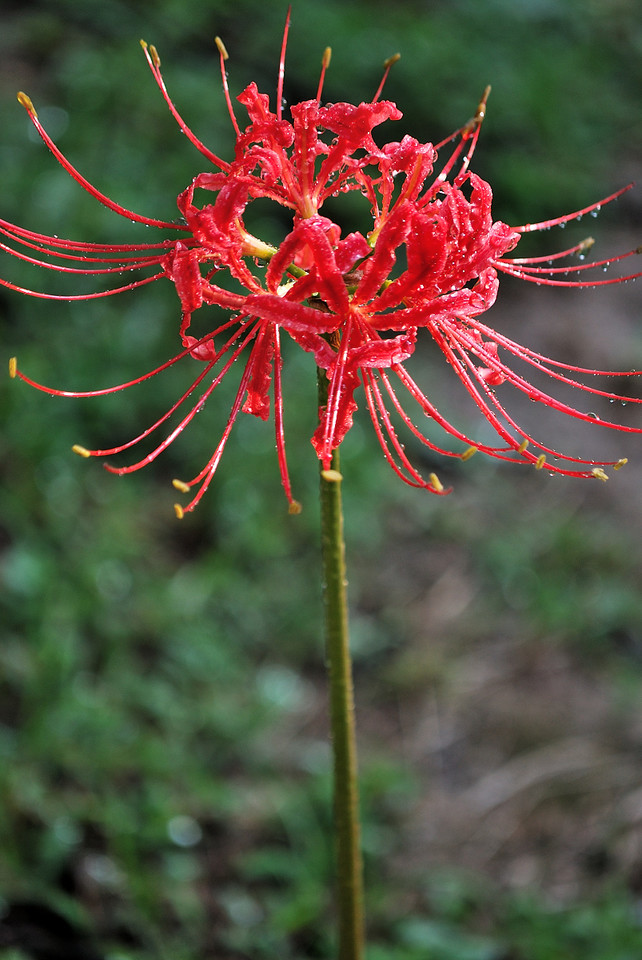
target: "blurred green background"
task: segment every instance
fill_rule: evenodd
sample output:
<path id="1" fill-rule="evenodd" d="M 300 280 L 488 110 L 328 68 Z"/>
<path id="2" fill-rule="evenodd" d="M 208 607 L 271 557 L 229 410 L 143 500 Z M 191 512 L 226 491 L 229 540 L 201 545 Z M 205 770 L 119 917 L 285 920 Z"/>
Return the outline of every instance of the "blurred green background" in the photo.
<path id="1" fill-rule="evenodd" d="M 328 808 L 330 785 L 320 612 L 316 462 L 308 439 L 315 425 L 315 384 L 310 357 L 291 352 L 284 369 L 289 459 L 302 516 L 287 516 L 269 426 L 244 417 L 235 428 L 214 485 L 198 511 L 180 524 L 173 520 L 171 478 L 197 473 L 219 438 L 231 400 L 228 389 L 152 468 L 118 479 L 69 453 L 73 442 L 102 448 L 127 440 L 172 404 L 188 373 L 172 372 L 137 390 L 89 401 L 54 400 L 6 378 L 1 382 L 0 959 L 109 958 L 113 960 L 282 960 L 333 956 Z M 642 602 L 640 598 L 641 448 L 636 436 L 601 437 L 528 409 L 521 412 L 549 441 L 629 458 L 630 466 L 607 485 L 560 480 L 475 458 L 465 465 L 426 464 L 456 489 L 446 500 L 405 488 L 388 470 L 363 410 L 343 452 L 372 960 L 632 960 L 642 955 L 642 706 Z M 324 95 L 329 100 L 371 98 L 386 57 L 401 51 L 385 92 L 405 113 L 388 137 L 439 141 L 471 115 L 486 83 L 494 86 L 474 168 L 494 185 L 496 217 L 517 224 L 584 207 L 635 178 L 642 148 L 642 27 L 637 0 L 549 0 L 306 2 L 294 3 L 284 91 L 290 103 L 314 95 L 323 48 L 334 47 Z M 150 217 L 173 218 L 176 196 L 205 165 L 178 132 L 140 54 L 139 37 L 157 45 L 171 95 L 196 133 L 222 157 L 233 147 L 212 38 L 219 33 L 227 44 L 233 94 L 252 80 L 273 96 L 285 5 L 238 1 L 37 0 L 29 4 L 0 3 L 0 216 L 36 230 L 94 241 L 133 241 L 144 232 L 99 206 L 62 171 L 34 135 L 14 92 L 26 89 L 58 145 L 102 192 Z M 14 353 L 29 376 L 61 388 L 88 390 L 137 376 L 177 350 L 178 301 L 167 283 L 105 300 L 53 304 L 0 290 L 3 364 Z M 566 360 L 591 366 L 642 367 L 639 285 L 573 294 L 506 283 L 491 317 L 507 334 Z M 639 187 L 590 223 L 603 254 L 636 246 L 642 201 Z M 432 398 L 467 425 L 475 424 L 448 373 L 424 345 L 415 374 Z M 56 293 L 81 293 L 81 284 L 3 258 L 2 276 Z M 585 235 L 579 225 L 545 235 L 549 250 Z M 617 416 L 641 425 L 629 408 Z"/>

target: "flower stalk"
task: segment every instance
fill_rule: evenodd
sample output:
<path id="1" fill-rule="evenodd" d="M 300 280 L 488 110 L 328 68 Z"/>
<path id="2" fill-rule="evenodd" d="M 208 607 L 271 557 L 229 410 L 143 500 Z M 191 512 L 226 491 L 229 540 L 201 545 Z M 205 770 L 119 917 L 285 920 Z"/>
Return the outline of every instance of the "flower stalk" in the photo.
<path id="1" fill-rule="evenodd" d="M 321 534 L 323 569 L 323 586 L 327 663 L 330 691 L 330 710 L 333 762 L 334 820 L 336 867 L 336 893 L 339 939 L 338 960 L 363 960 L 364 946 L 363 876 L 360 837 L 359 799 L 354 701 L 351 657 L 349 643 L 347 588 L 339 449 L 334 450 L 330 469 L 320 470 Z M 321 408 L 327 403 L 328 383 L 325 371 L 318 370 L 319 404 Z"/>

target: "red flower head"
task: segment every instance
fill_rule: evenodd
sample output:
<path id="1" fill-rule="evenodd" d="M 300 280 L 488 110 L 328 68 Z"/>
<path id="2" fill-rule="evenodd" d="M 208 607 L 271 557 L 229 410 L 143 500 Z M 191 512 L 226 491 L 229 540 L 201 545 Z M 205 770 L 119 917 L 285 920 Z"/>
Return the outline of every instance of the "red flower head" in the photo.
<path id="1" fill-rule="evenodd" d="M 83 393 L 55 390 L 35 383 L 12 364 L 10 373 L 53 395 L 97 396 L 141 382 L 184 358 L 196 359 L 202 367 L 190 387 L 165 414 L 133 440 L 107 450 L 73 449 L 84 456 L 110 456 L 128 450 L 177 415 L 178 421 L 154 450 L 133 465 L 106 468 L 121 475 L 150 463 L 185 429 L 244 351 L 247 358 L 223 436 L 200 473 L 189 482 L 173 481 L 178 490 L 196 493 L 179 515 L 195 506 L 212 480 L 234 422 L 241 410 L 267 420 L 273 404 L 279 470 L 292 513 L 301 509 L 292 497 L 285 452 L 281 379 L 281 337 L 284 332 L 312 355 L 328 377 L 328 398 L 312 442 L 325 469 L 352 424 L 357 390 L 362 388 L 379 442 L 394 471 L 408 483 L 446 494 L 435 474 L 425 479 L 409 459 L 393 425 L 393 416 L 430 450 L 465 460 L 478 450 L 500 459 L 525 463 L 570 476 L 606 478 L 605 466 L 620 467 L 625 461 L 599 463 L 560 453 L 530 436 L 513 420 L 496 388 L 505 383 L 570 416 L 590 422 L 593 416 L 565 403 L 510 368 L 511 355 L 552 380 L 614 401 L 624 398 L 580 381 L 582 375 L 620 376 L 614 372 L 586 370 L 549 359 L 505 337 L 480 319 L 496 300 L 499 272 L 550 286 L 593 286 L 619 282 L 619 278 L 583 280 L 585 270 L 614 262 L 552 267 L 551 263 L 586 251 L 589 240 L 547 258 L 509 258 L 522 233 L 558 226 L 599 208 L 600 204 L 541 223 L 512 228 L 493 219 L 491 186 L 469 170 L 485 111 L 487 89 L 473 119 L 436 147 L 408 136 L 380 147 L 372 133 L 383 122 L 402 118 L 396 105 L 379 98 L 393 57 L 386 65 L 383 81 L 370 103 L 321 105 L 323 82 L 331 51 L 325 50 L 316 98 L 292 106 L 287 120 L 281 106 L 289 16 L 283 38 L 275 110 L 252 82 L 237 99 L 247 111 L 250 123 L 241 131 L 234 112 L 225 74 L 226 50 L 218 39 L 223 89 L 236 137 L 235 158 L 226 162 L 210 151 L 186 125 L 166 90 L 155 48 L 142 43 L 150 69 L 179 127 L 213 168 L 196 176 L 177 201 L 182 220 L 175 223 L 144 217 L 113 202 L 85 180 L 51 141 L 26 94 L 17 95 L 56 160 L 94 197 L 121 216 L 180 236 L 151 244 L 106 245 L 53 238 L 1 221 L 2 234 L 33 253 L 2 247 L 20 258 L 65 272 L 97 275 L 133 271 L 137 276 L 129 284 L 95 294 L 51 299 L 89 299 L 128 290 L 164 277 L 173 282 L 181 304 L 181 352 L 158 368 L 122 385 Z M 446 419 L 405 370 L 420 328 L 426 329 L 497 436 L 496 446 L 478 441 Z M 291 228 L 277 249 L 250 234 L 244 224 L 245 211 L 257 198 L 267 198 L 291 213 Z M 342 236 L 340 227 L 321 213 L 326 200 L 352 190 L 364 194 L 370 206 L 370 219 L 363 231 Z M 190 334 L 191 315 L 206 304 L 227 312 L 205 337 Z M 425 432 L 415 425 L 397 395 L 402 386 L 428 421 Z M 427 434 L 437 423 L 461 448 L 441 449 Z M 601 421 L 603 427 L 639 433 L 642 429 Z M 0 281 L 10 288 L 39 297 L 49 296 Z M 445 161 L 440 153 L 451 145 Z"/>

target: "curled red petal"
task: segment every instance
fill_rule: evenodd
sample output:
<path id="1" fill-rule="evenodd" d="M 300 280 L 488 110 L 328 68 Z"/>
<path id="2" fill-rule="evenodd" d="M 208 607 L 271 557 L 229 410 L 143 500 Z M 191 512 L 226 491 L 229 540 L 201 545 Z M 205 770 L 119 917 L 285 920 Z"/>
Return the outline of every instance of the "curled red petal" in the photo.
<path id="1" fill-rule="evenodd" d="M 198 257 L 196 251 L 186 248 L 184 244 L 178 242 L 174 247 L 165 257 L 163 261 L 163 267 L 167 276 L 174 283 L 176 291 L 179 297 L 183 314 L 190 314 L 201 306 L 203 302 L 203 284 Z"/>
<path id="2" fill-rule="evenodd" d="M 263 320 L 278 324 L 288 330 L 315 333 L 331 332 L 337 325 L 337 320 L 332 314 L 290 301 L 284 297 L 267 293 L 248 295 L 244 300 L 244 309 L 251 315 Z"/>
<path id="3" fill-rule="evenodd" d="M 272 378 L 272 369 L 274 354 L 274 340 L 269 328 L 264 327 L 260 332 L 253 348 L 254 358 L 251 375 L 248 382 L 246 398 L 242 408 L 243 412 L 255 415 L 263 420 L 268 420 L 271 404 L 269 391 Z"/>
<path id="4" fill-rule="evenodd" d="M 372 340 L 354 349 L 350 361 L 359 368 L 386 368 L 403 362 L 411 356 L 415 348 L 417 336 L 417 329 L 413 329 L 402 335 L 386 340 L 378 339 Z"/>

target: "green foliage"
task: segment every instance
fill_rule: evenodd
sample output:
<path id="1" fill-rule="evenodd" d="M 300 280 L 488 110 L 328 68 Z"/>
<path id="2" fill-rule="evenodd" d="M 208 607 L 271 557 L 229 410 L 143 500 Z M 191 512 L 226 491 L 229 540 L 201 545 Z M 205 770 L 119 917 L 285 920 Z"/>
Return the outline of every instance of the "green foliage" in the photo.
<path id="1" fill-rule="evenodd" d="M 509 550 L 506 541 L 509 531 L 498 528 L 480 547 L 480 558 L 492 582 L 500 587 L 502 601 L 513 609 L 521 611 L 537 630 L 580 646 L 582 654 L 612 658 L 614 651 L 633 652 L 630 647 L 642 631 L 642 599 L 639 592 L 637 557 L 638 543 L 606 521 L 588 527 L 583 517 L 545 509 L 522 524 L 520 538 L 511 538 Z"/>

